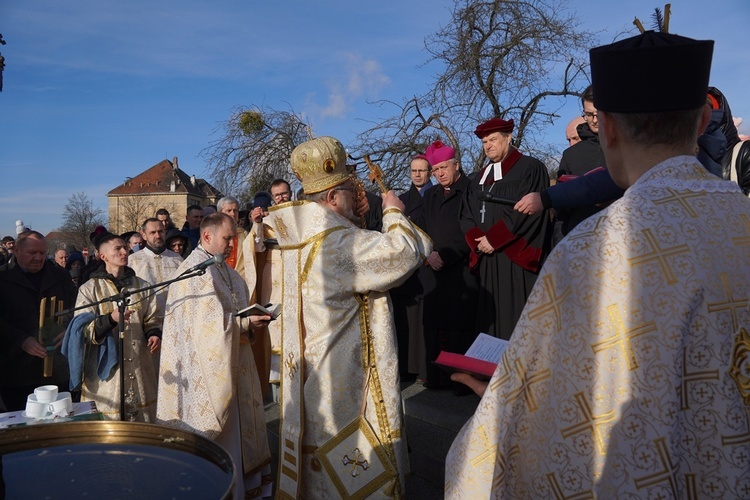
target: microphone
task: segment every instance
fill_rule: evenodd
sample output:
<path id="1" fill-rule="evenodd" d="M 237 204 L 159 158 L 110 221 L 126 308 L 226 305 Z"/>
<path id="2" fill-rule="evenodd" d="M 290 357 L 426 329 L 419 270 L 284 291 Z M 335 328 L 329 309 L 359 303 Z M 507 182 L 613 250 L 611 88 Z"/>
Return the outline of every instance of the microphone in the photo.
<path id="1" fill-rule="evenodd" d="M 216 264 L 224 262 L 225 258 L 224 254 L 220 253 L 194 266 L 183 272 L 183 274 L 186 274 L 198 271 L 203 271 L 210 266 Z"/>
<path id="2" fill-rule="evenodd" d="M 481 192 L 477 193 L 477 198 L 482 201 L 487 202 L 501 204 L 510 206 L 514 206 L 519 201 L 508 198 L 497 196 L 489 192 Z"/>

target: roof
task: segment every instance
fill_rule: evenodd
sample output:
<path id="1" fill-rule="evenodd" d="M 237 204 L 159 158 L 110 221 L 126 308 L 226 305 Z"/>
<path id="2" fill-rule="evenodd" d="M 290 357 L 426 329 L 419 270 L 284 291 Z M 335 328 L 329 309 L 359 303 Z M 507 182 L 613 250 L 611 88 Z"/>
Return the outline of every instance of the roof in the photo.
<path id="1" fill-rule="evenodd" d="M 143 172 L 132 178 L 127 178 L 124 183 L 110 191 L 107 196 L 113 196 L 147 194 L 185 193 L 203 198 L 221 197 L 221 193 L 204 179 L 199 179 L 194 176 L 189 176 L 177 166 L 177 158 L 174 158 L 174 163 L 166 159 L 162 161 Z"/>

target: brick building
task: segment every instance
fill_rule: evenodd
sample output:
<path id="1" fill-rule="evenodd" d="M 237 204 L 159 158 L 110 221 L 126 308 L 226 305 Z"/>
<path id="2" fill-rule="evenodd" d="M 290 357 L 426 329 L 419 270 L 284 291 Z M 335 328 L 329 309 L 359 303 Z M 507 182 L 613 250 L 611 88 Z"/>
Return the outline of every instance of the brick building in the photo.
<path id="1" fill-rule="evenodd" d="M 178 168 L 178 160 L 175 156 L 172 162 L 166 159 L 132 178 L 126 178 L 125 182 L 108 193 L 109 205 L 109 230 L 118 234 L 137 229 L 146 218 L 153 217 L 157 209 L 165 208 L 169 211 L 176 226 L 180 229 L 185 219 L 187 207 L 191 205 L 215 205 L 222 195 L 219 191 L 206 181 L 187 174 Z"/>

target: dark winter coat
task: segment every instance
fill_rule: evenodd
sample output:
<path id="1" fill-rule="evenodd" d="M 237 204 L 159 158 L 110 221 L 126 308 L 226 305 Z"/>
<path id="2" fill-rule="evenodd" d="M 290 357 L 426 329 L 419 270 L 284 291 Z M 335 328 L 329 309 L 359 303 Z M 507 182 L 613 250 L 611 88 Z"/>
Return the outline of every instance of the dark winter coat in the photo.
<path id="1" fill-rule="evenodd" d="M 731 165 L 732 161 L 733 148 L 740 140 L 738 132 L 734 124 L 732 113 L 726 98 L 719 90 L 714 87 L 709 87 L 709 93 L 715 97 L 724 113 L 720 124 L 720 128 L 724 134 L 727 140 L 726 151 L 722 160 L 723 179 L 731 179 L 731 168 L 735 168 L 737 176 L 738 183 L 745 194 L 750 194 L 750 141 L 745 141 L 742 145 L 735 165 Z"/>
<path id="2" fill-rule="evenodd" d="M 68 373 L 67 362 L 61 354 L 59 347 L 55 352 L 53 374 L 51 378 L 43 378 L 43 359 L 29 355 L 21 349 L 21 344 L 29 337 L 38 338 L 40 303 L 42 297 L 49 298 L 56 297 L 58 303 L 62 300 L 65 309 L 75 306 L 77 291 L 68 272 L 50 261 L 46 261 L 42 270 L 41 287 L 38 291 L 18 265 L 0 274 L 0 384 L 4 387 L 19 387 L 29 385 L 55 384 L 61 387 L 68 387 Z M 61 333 L 65 329 L 64 325 L 60 327 Z M 50 308 L 49 300 L 46 307 Z"/>
<path id="3" fill-rule="evenodd" d="M 471 273 L 468 265 L 470 249 L 466 244 L 459 220 L 461 201 L 467 190 L 470 182 L 467 176 L 463 174 L 452 186 L 448 196 L 444 196 L 444 188 L 439 184 L 429 189 L 424 196 L 423 218 L 425 231 L 432 238 L 434 246 L 433 250 L 439 254 L 445 266 L 439 271 L 434 271 L 428 267 L 425 276 L 424 325 L 453 330 L 474 330 L 474 320 L 478 287 L 476 276 Z"/>

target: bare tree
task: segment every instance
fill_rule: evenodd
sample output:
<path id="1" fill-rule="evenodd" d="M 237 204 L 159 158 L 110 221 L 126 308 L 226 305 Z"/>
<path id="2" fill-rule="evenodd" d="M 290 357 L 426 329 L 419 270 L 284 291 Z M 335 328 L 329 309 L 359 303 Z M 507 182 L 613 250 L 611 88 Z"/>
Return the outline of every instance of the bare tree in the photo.
<path id="1" fill-rule="evenodd" d="M 211 174 L 211 181 L 221 192 L 234 195 L 242 201 L 248 202 L 256 191 L 266 191 L 271 182 L 277 178 L 286 178 L 290 176 L 289 158 L 294 147 L 308 139 L 310 135 L 310 127 L 301 116 L 292 111 L 282 111 L 252 106 L 235 108 L 228 120 L 216 129 L 223 135 L 200 153 L 207 159 Z"/>
<path id="2" fill-rule="evenodd" d="M 138 231 L 143 222 L 146 218 L 153 217 L 157 209 L 162 208 L 166 208 L 174 210 L 173 204 L 168 207 L 156 206 L 161 202 L 158 198 L 146 195 L 121 196 L 118 205 L 118 221 L 109 221 L 119 232 L 134 231 Z"/>
<path id="3" fill-rule="evenodd" d="M 355 149 L 379 158 L 393 185 L 407 184 L 408 157 L 423 150 L 436 137 L 458 149 L 465 171 L 477 170 L 483 161 L 480 142 L 471 134 L 477 124 L 493 117 L 515 120 L 514 145 L 546 161 L 550 153 L 549 148 L 539 140 L 541 129 L 557 120 L 560 101 L 551 97 L 578 96 L 588 82 L 585 72 L 587 65 L 587 48 L 593 45 L 593 33 L 577 30 L 580 23 L 561 1 L 549 2 L 542 0 L 456 0 L 450 22 L 425 40 L 426 49 L 432 56 L 431 61 L 441 63 L 444 69 L 437 77 L 432 88 L 423 95 L 414 97 L 403 105 L 380 102 L 381 106 L 395 106 L 395 116 L 376 124 L 357 138 Z M 401 182 L 394 181 L 401 175 Z"/>
<path id="4" fill-rule="evenodd" d="M 95 208 L 91 199 L 83 192 L 79 192 L 70 196 L 63 210 L 63 223 L 58 231 L 70 233 L 66 243 L 77 249 L 82 249 L 90 245 L 89 235 L 97 226 L 104 224 L 104 213 L 102 209 Z"/>

